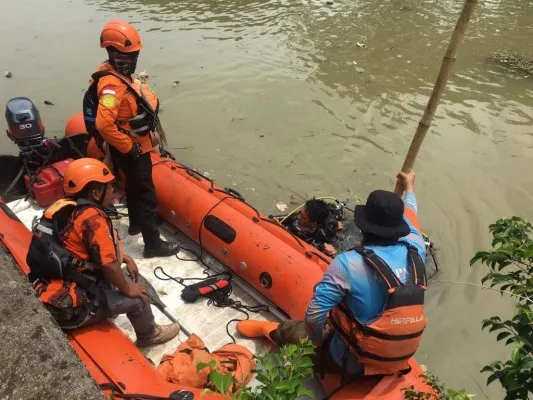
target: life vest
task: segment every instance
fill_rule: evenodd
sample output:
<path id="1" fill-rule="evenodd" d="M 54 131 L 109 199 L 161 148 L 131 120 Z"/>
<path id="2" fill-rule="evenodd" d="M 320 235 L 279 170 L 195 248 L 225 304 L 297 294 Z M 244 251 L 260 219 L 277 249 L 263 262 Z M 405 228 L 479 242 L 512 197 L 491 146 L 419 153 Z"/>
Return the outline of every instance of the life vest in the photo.
<path id="1" fill-rule="evenodd" d="M 70 219 L 74 211 L 82 208 L 93 207 L 105 217 L 105 213 L 96 205 L 86 200 L 75 201 L 70 199 L 60 199 L 45 210 L 40 220 L 35 223 L 32 230 L 33 234 L 26 260 L 30 270 L 28 277 L 41 301 L 45 303 L 63 328 L 73 328 L 79 325 L 87 318 L 90 311 L 97 306 L 99 289 L 103 276 L 95 264 L 87 261 L 77 259 L 65 248 L 59 236 L 60 226 L 64 226 Z M 117 256 L 122 258 L 122 250 L 117 233 L 113 229 Z"/>
<path id="2" fill-rule="evenodd" d="M 169 382 L 177 384 L 199 388 L 208 388 L 215 389 L 209 379 L 210 368 L 206 367 L 197 372 L 197 365 L 200 363 L 208 363 L 215 360 L 216 365 L 215 369 L 222 374 L 231 373 L 235 379 L 235 384 L 228 389 L 234 393 L 240 386 L 245 385 L 252 379 L 252 371 L 255 367 L 255 361 L 251 352 L 244 347 L 236 344 L 226 344 L 219 349 L 210 353 L 202 340 L 197 335 L 193 334 L 179 346 L 173 354 L 163 356 L 160 364 L 157 369 L 160 374 Z"/>
<path id="3" fill-rule="evenodd" d="M 85 94 L 83 100 L 83 112 L 85 124 L 88 134 L 97 139 L 97 143 L 100 145 L 101 139 L 96 126 L 97 111 L 99 102 L 98 91 L 98 82 L 103 76 L 113 75 L 128 87 L 129 91 L 136 97 L 137 110 L 137 114 L 127 119 L 115 121 L 120 131 L 133 137 L 139 137 L 147 135 L 156 130 L 159 106 L 159 101 L 156 95 L 147 86 L 137 79 L 131 82 L 124 76 L 111 70 L 102 70 L 91 74 L 92 82 Z"/>
<path id="4" fill-rule="evenodd" d="M 31 242 L 27 257 L 27 262 L 30 269 L 28 276 L 29 280 L 35 285 L 38 280 L 61 279 L 76 282 L 87 290 L 92 291 L 95 280 L 84 276 L 78 272 L 78 267 L 89 268 L 90 263 L 75 259 L 71 254 L 63 245 L 59 237 L 58 228 L 58 217 L 65 221 L 69 217 L 79 205 L 76 201 L 68 199 L 62 199 L 57 201 L 45 210 L 40 220 L 34 225 L 32 230 L 34 234 Z"/>
<path id="5" fill-rule="evenodd" d="M 330 320 L 332 327 L 356 357 L 358 362 L 364 366 L 364 375 L 385 375 L 410 371 L 408 361 L 415 353 L 419 345 L 427 320 L 424 311 L 424 294 L 427 284 L 425 266 L 415 247 L 402 242 L 408 249 L 408 266 L 412 275 L 413 283 L 403 284 L 385 262 L 371 250 L 359 245 L 353 249 L 363 256 L 366 264 L 374 270 L 379 278 L 387 285 L 387 298 L 383 312 L 375 319 L 365 324 L 359 321 L 344 303 L 334 308 L 330 314 Z"/>

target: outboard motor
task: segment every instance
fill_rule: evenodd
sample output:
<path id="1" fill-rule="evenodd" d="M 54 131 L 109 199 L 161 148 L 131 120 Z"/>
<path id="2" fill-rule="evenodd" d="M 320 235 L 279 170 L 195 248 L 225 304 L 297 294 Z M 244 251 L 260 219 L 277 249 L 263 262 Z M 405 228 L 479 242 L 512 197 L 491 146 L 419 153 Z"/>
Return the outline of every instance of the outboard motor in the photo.
<path id="1" fill-rule="evenodd" d="M 31 100 L 25 97 L 17 97 L 8 101 L 5 114 L 8 125 L 7 136 L 19 147 L 21 157 L 30 161 L 38 162 L 38 160 L 45 156 L 49 151 L 46 146 L 46 142 L 44 136 L 45 130 L 39 112 Z"/>
<path id="2" fill-rule="evenodd" d="M 39 112 L 31 100 L 24 97 L 17 97 L 8 101 L 6 108 L 6 117 L 8 125 L 7 135 L 12 140 L 20 147 L 30 147 L 42 144 L 45 130 L 41 120 Z"/>
<path id="3" fill-rule="evenodd" d="M 5 196 L 16 184 L 24 172 L 23 180 L 28 193 L 42 207 L 46 207 L 64 196 L 63 187 L 63 175 L 69 163 L 74 160 L 62 155 L 61 147 L 55 142 L 44 137 L 45 131 L 39 112 L 33 102 L 25 97 L 17 97 L 10 100 L 7 104 L 5 113 L 8 125 L 7 135 L 20 148 L 19 160 L 23 162 L 20 171 L 3 194 Z"/>

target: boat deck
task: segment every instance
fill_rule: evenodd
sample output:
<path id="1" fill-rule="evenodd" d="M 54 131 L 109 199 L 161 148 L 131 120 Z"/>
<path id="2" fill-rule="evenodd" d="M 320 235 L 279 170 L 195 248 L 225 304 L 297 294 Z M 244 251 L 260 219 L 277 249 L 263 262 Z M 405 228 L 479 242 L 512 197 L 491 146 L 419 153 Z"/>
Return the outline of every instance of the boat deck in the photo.
<path id="1" fill-rule="evenodd" d="M 122 217 L 117 220 L 113 220 L 113 225 L 117 229 L 122 240 L 125 252 L 134 258 L 142 275 L 152 284 L 171 313 L 192 332 L 200 336 L 207 346 L 213 350 L 232 340 L 226 332 L 226 324 L 233 319 L 247 319 L 244 314 L 229 307 L 221 308 L 206 305 L 207 299 L 201 298 L 194 303 L 184 303 L 181 297 L 182 286 L 174 281 L 164 281 L 157 278 L 153 272 L 156 267 L 162 267 L 167 274 L 175 277 L 188 278 L 204 278 L 208 277 L 202 272 L 207 268 L 199 261 L 184 261 L 175 257 L 144 259 L 142 255 L 143 243 L 141 235 L 131 236 L 127 234 L 128 224 L 128 217 Z M 200 254 L 200 248 L 194 243 L 166 224 L 161 224 L 160 228 L 163 238 L 180 243 L 183 248 L 178 255 L 182 259 L 193 260 L 197 258 L 195 254 Z M 42 210 L 33 203 L 21 200 L 9 203 L 10 207 L 26 226 L 30 229 L 34 218 L 42 216 Z M 166 344 L 144 350 L 145 354 L 157 365 L 164 354 L 173 352 L 182 340 L 187 339 L 184 334 L 180 333 L 179 337 Z M 231 298 L 244 304 L 254 306 L 262 304 L 247 293 L 246 288 L 234 282 Z M 231 323 L 228 328 L 229 332 L 242 344 L 254 352 L 264 350 L 267 343 L 239 338 L 235 328 L 235 323 Z M 135 335 L 130 324 L 125 315 L 121 315 L 115 318 L 115 323 L 134 341 Z M 225 271 L 224 266 L 207 254 L 203 254 L 204 262 L 211 267 L 209 274 Z M 280 321 L 273 313 L 262 312 L 260 313 L 250 313 L 250 318 L 276 321 Z M 157 322 L 163 324 L 170 323 L 168 318 L 153 305 L 154 314 Z M 194 254 L 188 251 L 183 249 L 191 249 Z"/>
<path id="2" fill-rule="evenodd" d="M 228 307 L 220 308 L 207 304 L 207 298 L 201 298 L 194 303 L 184 303 L 181 297 L 182 286 L 173 280 L 163 281 L 154 276 L 154 269 L 161 266 L 168 275 L 183 278 L 204 278 L 208 276 L 202 272 L 207 269 L 196 256 L 201 253 L 199 246 L 164 222 L 160 227 L 162 237 L 168 240 L 177 241 L 183 248 L 177 255 L 182 259 L 192 261 L 184 261 L 175 257 L 144 259 L 142 255 L 143 244 L 141 235 L 131 236 L 127 233 L 129 223 L 127 217 L 112 221 L 122 240 L 125 252 L 134 258 L 142 275 L 152 284 L 171 313 L 186 327 L 201 338 L 209 349 L 214 350 L 231 341 L 226 329 L 235 337 L 237 343 L 246 347 L 254 353 L 269 351 L 269 343 L 263 339 L 252 340 L 240 337 L 235 328 L 236 322 L 232 322 L 228 325 L 228 321 L 246 319 L 246 314 Z M 247 287 L 243 281 L 233 276 L 231 298 L 247 306 L 268 305 L 273 312 L 248 313 L 250 318 L 273 321 L 281 321 L 284 317 L 270 302 Z M 31 201 L 17 200 L 7 204 L 24 224 L 31 230 L 32 221 L 42 215 L 43 210 Z M 182 341 L 186 340 L 186 335 L 181 331 L 179 336 L 166 344 L 143 349 L 143 353 L 157 366 L 163 354 L 172 354 Z M 211 274 L 227 271 L 224 266 L 205 252 L 203 258 Z M 113 320 L 134 342 L 135 336 L 132 327 L 125 315 L 120 315 Z M 154 306 L 152 306 L 156 322 L 162 324 L 170 323 L 169 319 Z M 322 393 L 319 384 L 313 381 L 306 385 L 319 395 Z M 250 385 L 256 385 L 253 380 Z"/>

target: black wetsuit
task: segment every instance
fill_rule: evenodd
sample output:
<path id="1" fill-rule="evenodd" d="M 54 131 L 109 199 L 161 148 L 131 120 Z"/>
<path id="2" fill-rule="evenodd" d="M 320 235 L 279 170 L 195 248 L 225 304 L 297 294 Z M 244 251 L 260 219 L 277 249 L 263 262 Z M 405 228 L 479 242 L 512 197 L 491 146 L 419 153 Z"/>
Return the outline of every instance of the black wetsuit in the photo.
<path id="1" fill-rule="evenodd" d="M 323 252 L 326 244 L 330 244 L 335 247 L 338 241 L 338 237 L 336 232 L 330 233 L 328 235 L 327 230 L 320 227 L 316 228 L 314 231 L 310 231 L 300 228 L 297 223 L 298 218 L 298 214 L 297 214 L 290 217 L 282 223 L 285 228 L 293 234 L 307 243 L 318 249 L 318 250 Z"/>

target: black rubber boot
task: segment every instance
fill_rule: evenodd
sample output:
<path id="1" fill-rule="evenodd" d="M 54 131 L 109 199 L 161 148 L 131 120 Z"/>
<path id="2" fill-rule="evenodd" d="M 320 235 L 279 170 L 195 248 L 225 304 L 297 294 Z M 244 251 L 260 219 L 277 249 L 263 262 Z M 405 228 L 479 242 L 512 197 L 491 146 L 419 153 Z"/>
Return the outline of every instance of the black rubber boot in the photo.
<path id="1" fill-rule="evenodd" d="M 145 246 L 143 253 L 144 258 L 162 257 L 166 257 L 174 255 L 179 252 L 180 248 L 179 244 L 173 242 L 169 242 L 161 240 L 158 246 L 152 247 Z"/>
<path id="2" fill-rule="evenodd" d="M 141 234 L 141 230 L 140 226 L 136 225 L 130 225 L 128 229 L 128 233 L 130 236 L 134 236 L 139 234 L 140 232 Z"/>

